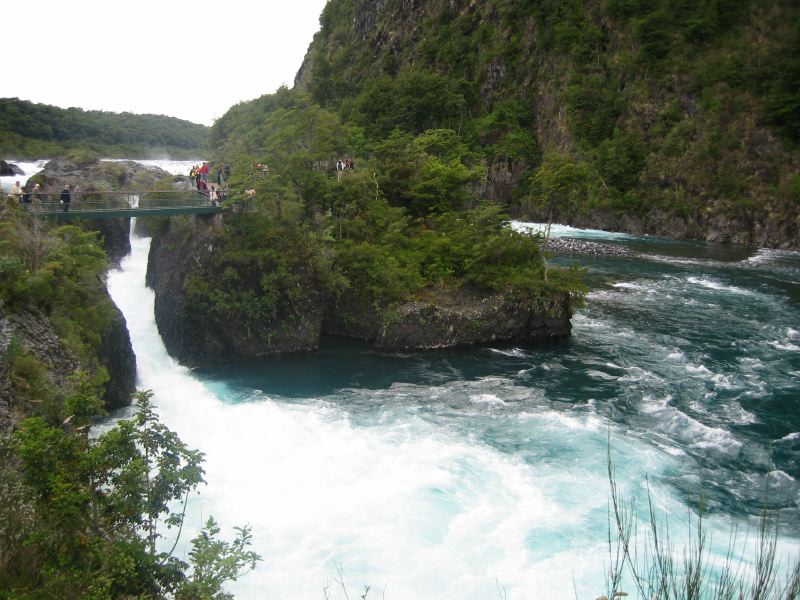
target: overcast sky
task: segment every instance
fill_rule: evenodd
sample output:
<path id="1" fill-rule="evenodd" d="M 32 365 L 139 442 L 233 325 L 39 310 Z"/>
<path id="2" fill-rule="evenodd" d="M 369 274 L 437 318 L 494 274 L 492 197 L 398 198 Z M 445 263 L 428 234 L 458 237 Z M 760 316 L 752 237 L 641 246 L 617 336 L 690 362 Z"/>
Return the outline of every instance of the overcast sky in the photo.
<path id="1" fill-rule="evenodd" d="M 2 33 L 5 70 L 0 76 L 0 97 L 14 97 L 64 108 L 76 106 L 87 110 L 163 114 L 209 125 L 234 104 L 273 92 L 284 83 L 290 88 L 313 35 L 319 28 L 319 16 L 327 0 L 139 0 L 124 3 L 111 0 L 24 0 L 5 6 Z"/>

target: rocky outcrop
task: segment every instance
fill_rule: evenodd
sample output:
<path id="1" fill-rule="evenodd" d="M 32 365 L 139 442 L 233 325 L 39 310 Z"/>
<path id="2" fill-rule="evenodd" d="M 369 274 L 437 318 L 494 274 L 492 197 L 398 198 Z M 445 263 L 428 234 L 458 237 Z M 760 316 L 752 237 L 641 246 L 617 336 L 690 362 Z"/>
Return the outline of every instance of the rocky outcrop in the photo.
<path id="1" fill-rule="evenodd" d="M 307 351 L 318 347 L 321 334 L 365 340 L 381 350 L 421 350 L 509 342 L 537 342 L 563 338 L 571 334 L 569 295 L 516 296 L 508 294 L 487 294 L 475 290 L 429 291 L 424 300 L 380 306 L 352 291 L 337 301 L 327 301 L 312 289 L 315 284 L 311 277 L 299 286 L 304 290 L 292 306 L 280 308 L 273 318 L 253 318 L 238 312 L 220 314 L 208 306 L 206 298 L 192 296 L 193 278 L 212 278 L 221 276 L 210 267 L 210 254 L 223 251 L 220 233 L 212 220 L 202 217 L 193 217 L 190 224 L 173 221 L 168 230 L 153 239 L 148 263 L 147 284 L 155 290 L 155 319 L 168 352 L 180 362 L 190 366 L 205 366 L 280 353 Z"/>
<path id="2" fill-rule="evenodd" d="M 567 294 L 558 294 L 534 299 L 520 298 L 505 294 L 482 295 L 459 292 L 456 300 L 405 303 L 387 312 L 386 321 L 379 330 L 374 340 L 375 347 L 382 350 L 411 350 L 434 349 L 502 342 L 539 342 L 569 337 L 571 329 L 569 299 Z"/>
<path id="3" fill-rule="evenodd" d="M 101 235 L 103 245 L 108 261 L 111 266 L 118 267 L 122 259 L 131 252 L 130 239 L 130 231 L 131 223 L 129 218 L 112 218 L 110 219 L 100 219 L 86 222 L 83 226 L 87 229 L 98 231 Z"/>
<path id="4" fill-rule="evenodd" d="M 243 310 L 221 312 L 204 302 L 193 302 L 189 287 L 192 276 L 214 278 L 222 274 L 213 272 L 209 258 L 213 252 L 221 252 L 223 243 L 218 236 L 221 223 L 218 217 L 193 217 L 187 221 L 172 219 L 167 230 L 153 239 L 150 250 L 146 282 L 155 291 L 155 319 L 167 351 L 184 365 L 195 366 L 221 364 L 243 358 L 267 356 L 273 354 L 313 350 L 318 347 L 322 320 L 322 305 L 317 299 L 311 283 L 303 284 L 305 292 L 289 313 L 280 302 L 275 315 L 269 318 L 259 318 L 245 314 Z"/>
<path id="5" fill-rule="evenodd" d="M 110 410 L 130 405 L 132 400 L 132 395 L 136 390 L 136 358 L 131 343 L 126 321 L 120 310 L 114 307 L 115 315 L 110 326 L 103 335 L 97 352 L 98 360 L 107 370 L 110 377 L 105 389 L 104 402 L 106 408 Z"/>
<path id="6" fill-rule="evenodd" d="M 37 178 L 46 192 L 54 193 L 59 192 L 65 184 L 70 184 L 75 195 L 73 202 L 80 202 L 80 192 L 94 192 L 128 190 L 137 191 L 154 189 L 156 184 L 163 187 L 158 189 L 188 189 L 190 186 L 187 177 L 174 176 L 156 166 L 147 166 L 131 160 L 99 160 L 81 163 L 65 158 L 57 158 L 48 162 Z"/>
<path id="7" fill-rule="evenodd" d="M 47 378 L 55 388 L 66 387 L 69 377 L 78 370 L 87 368 L 63 343 L 46 315 L 32 310 L 11 311 L 0 305 L 0 355 L 7 359 L 0 361 L 0 431 L 9 428 L 15 415 L 25 415 L 31 407 L 20 406 L 15 398 L 10 376 L 8 356 L 18 352 L 23 352 L 37 360 L 45 369 Z M 106 408 L 110 410 L 130 404 L 135 387 L 136 363 L 124 317 L 117 309 L 116 315 L 103 335 L 96 353 L 99 364 L 106 368 L 109 377 L 102 400 Z"/>
<path id="8" fill-rule="evenodd" d="M 24 175 L 24 171 L 14 164 L 13 163 L 9 163 L 4 160 L 0 160 L 0 176 L 7 176 Z"/>
<path id="9" fill-rule="evenodd" d="M 620 245 L 608 243 L 595 242 L 571 238 L 550 238 L 545 245 L 545 250 L 553 254 L 566 255 L 601 256 L 632 257 L 635 253 Z"/>
<path id="10" fill-rule="evenodd" d="M 43 314 L 31 311 L 13 312 L 0 304 L 0 354 L 3 358 L 0 362 L 0 431 L 8 431 L 18 414 L 25 414 L 31 407 L 23 406 L 15 396 L 10 376 L 9 356 L 18 352 L 25 352 L 40 362 L 47 369 L 47 376 L 52 384 L 57 387 L 65 385 L 69 377 L 78 367 L 78 361 L 62 343 L 48 319 Z"/>

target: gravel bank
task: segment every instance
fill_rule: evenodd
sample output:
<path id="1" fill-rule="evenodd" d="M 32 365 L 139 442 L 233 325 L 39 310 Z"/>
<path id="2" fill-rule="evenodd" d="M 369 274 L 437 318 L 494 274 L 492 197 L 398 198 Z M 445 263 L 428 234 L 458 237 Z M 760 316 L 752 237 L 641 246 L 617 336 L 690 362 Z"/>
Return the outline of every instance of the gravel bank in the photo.
<path id="1" fill-rule="evenodd" d="M 554 254 L 590 255 L 615 256 L 634 256 L 634 253 L 620 245 L 595 242 L 594 241 L 582 240 L 571 238 L 551 238 L 546 244 L 545 249 Z"/>

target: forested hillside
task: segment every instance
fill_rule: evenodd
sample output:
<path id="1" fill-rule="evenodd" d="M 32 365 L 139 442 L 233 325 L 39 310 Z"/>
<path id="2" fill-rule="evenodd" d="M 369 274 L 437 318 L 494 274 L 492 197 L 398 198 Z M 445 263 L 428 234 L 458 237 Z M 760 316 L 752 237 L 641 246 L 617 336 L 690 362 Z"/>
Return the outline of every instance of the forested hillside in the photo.
<path id="1" fill-rule="evenodd" d="M 196 158 L 207 153 L 208 127 L 164 115 L 142 115 L 96 111 L 85 111 L 79 108 L 63 109 L 43 104 L 37 104 L 13 98 L 2 98 L 0 102 L 0 157 L 18 159 L 62 156 L 68 152 L 86 150 L 109 157 L 130 157 L 167 156 L 175 158 Z"/>
<path id="2" fill-rule="evenodd" d="M 474 186 L 473 192 L 508 205 L 519 214 L 545 218 L 553 208 L 559 220 L 668 235 L 797 248 L 800 196 L 800 8 L 795 2 L 767 0 L 572 0 L 465 1 L 461 0 L 331 0 L 322 13 L 320 26 L 296 80 L 296 87 L 307 90 L 313 101 L 363 131 L 363 144 L 350 147 L 352 152 L 370 153 L 397 129 L 414 136 L 430 128 L 451 128 L 460 143 L 476 153 L 487 177 L 486 186 Z"/>

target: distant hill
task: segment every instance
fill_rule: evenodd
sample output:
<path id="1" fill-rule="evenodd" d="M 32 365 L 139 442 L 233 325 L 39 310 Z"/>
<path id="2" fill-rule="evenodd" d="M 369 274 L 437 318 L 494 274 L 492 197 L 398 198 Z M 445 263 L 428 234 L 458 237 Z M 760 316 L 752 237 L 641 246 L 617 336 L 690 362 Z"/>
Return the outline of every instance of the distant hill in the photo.
<path id="1" fill-rule="evenodd" d="M 162 115 L 144 115 L 98 111 L 85 111 L 79 108 L 62 108 L 11 98 L 2 98 L 0 102 L 0 157 L 15 159 L 53 157 L 80 150 L 93 152 L 112 157 L 128 157 L 167 156 L 174 158 L 196 158 L 207 153 L 209 127 Z"/>

